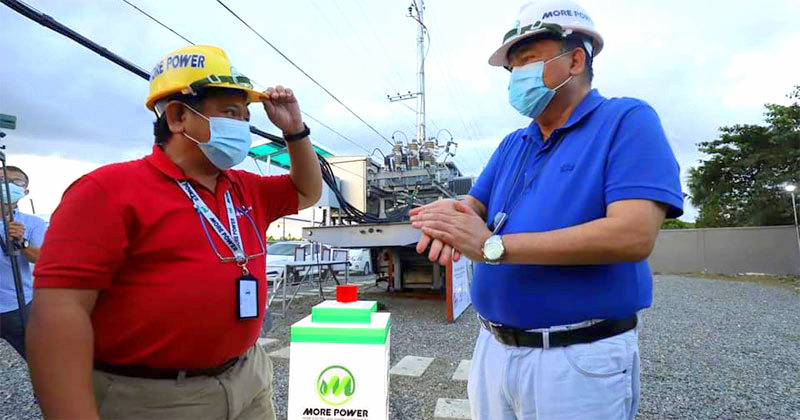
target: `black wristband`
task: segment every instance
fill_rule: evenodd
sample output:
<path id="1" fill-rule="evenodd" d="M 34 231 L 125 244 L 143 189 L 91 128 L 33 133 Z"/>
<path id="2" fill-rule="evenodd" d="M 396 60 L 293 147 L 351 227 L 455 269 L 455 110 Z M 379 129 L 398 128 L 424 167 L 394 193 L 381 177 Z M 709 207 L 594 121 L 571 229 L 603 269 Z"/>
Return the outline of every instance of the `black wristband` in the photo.
<path id="1" fill-rule="evenodd" d="M 295 141 L 300 140 L 310 135 L 310 130 L 308 126 L 304 123 L 304 130 L 296 134 L 286 135 L 285 132 L 283 137 L 286 142 L 290 143 Z"/>

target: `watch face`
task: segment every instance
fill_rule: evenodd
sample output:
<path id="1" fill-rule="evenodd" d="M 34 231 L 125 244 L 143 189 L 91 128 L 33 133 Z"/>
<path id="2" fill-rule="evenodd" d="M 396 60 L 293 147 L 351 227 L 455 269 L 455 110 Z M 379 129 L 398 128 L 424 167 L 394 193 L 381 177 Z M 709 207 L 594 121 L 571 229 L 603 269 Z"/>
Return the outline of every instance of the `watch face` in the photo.
<path id="1" fill-rule="evenodd" d="M 503 252 L 503 248 L 502 244 L 495 242 L 490 242 L 485 245 L 484 250 L 485 257 L 490 260 L 495 260 L 501 257 Z"/>

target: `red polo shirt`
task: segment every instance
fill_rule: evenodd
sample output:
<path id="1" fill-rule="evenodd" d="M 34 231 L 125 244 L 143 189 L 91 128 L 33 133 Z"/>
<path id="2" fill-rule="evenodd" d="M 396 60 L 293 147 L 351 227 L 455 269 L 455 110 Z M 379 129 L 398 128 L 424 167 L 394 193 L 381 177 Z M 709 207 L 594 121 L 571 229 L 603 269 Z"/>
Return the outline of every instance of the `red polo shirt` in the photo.
<path id="1" fill-rule="evenodd" d="M 269 223 L 282 216 L 297 213 L 297 192 L 289 176 L 262 177 L 245 171 L 225 170 L 218 177 L 216 191 L 210 191 L 185 175 L 157 146 L 151 155 L 139 160 L 105 166 L 80 178 L 68 188 L 52 218 L 35 272 L 35 288 L 99 289 L 99 295 L 92 313 L 95 360 L 110 364 L 147 366 L 155 368 L 192 369 L 212 367 L 245 353 L 258 339 L 266 300 L 266 255 L 249 261 L 247 268 L 258 280 L 261 317 L 251 320 L 237 320 L 237 283 L 242 271 L 233 263 L 223 263 L 214 252 L 190 200 L 177 184 L 175 180 L 189 180 L 202 199 L 229 230 L 223 193 L 230 190 L 235 206 L 252 207 L 251 216 L 257 226 L 257 232 L 245 216 L 237 216 L 243 244 L 248 256 L 262 251 L 257 236 L 265 237 Z M 231 257 L 232 253 L 210 226 L 209 233 L 222 257 Z"/>

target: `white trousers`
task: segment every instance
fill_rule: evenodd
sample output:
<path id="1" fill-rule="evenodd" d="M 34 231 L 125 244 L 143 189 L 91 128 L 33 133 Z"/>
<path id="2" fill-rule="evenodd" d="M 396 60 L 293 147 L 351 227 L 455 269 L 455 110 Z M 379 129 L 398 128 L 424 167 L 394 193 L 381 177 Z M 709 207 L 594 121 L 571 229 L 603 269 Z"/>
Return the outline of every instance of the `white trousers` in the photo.
<path id="1" fill-rule="evenodd" d="M 507 346 L 497 341 L 491 334 L 482 327 L 473 354 L 468 386 L 472 420 L 565 420 L 569 419 L 582 420 L 629 420 L 635 417 L 638 407 L 640 383 L 638 337 L 636 329 L 608 338 L 591 343 L 545 349 L 537 348 Z"/>

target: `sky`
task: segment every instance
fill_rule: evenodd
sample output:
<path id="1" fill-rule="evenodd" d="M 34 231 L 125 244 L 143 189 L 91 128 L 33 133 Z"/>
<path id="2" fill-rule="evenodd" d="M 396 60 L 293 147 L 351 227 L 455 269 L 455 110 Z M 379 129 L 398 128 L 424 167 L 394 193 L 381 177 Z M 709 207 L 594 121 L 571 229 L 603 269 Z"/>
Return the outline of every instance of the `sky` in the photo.
<path id="1" fill-rule="evenodd" d="M 581 4 L 593 19 L 606 44 L 594 62 L 594 86 L 606 97 L 630 96 L 645 100 L 657 110 L 682 170 L 684 189 L 688 170 L 703 158 L 695 144 L 717 138 L 719 126 L 763 122 L 764 103 L 788 103 L 786 96 L 800 81 L 800 24 L 800 0 L 670 0 L 582 0 Z M 349 140 L 308 119 L 314 142 L 339 155 L 362 155 L 377 148 L 389 151 L 388 139 L 415 136 L 415 113 L 400 103 L 390 103 L 385 96 L 416 90 L 416 25 L 406 14 L 410 1 L 380 0 L 303 0 L 281 1 L 222 0 L 281 51 L 377 130 L 385 139 L 369 129 L 213 0 L 128 0 L 195 43 L 216 45 L 226 50 L 235 67 L 263 87 L 281 85 L 293 88 L 303 110 Z M 22 167 L 31 176 L 30 197 L 37 213 L 52 213 L 69 183 L 103 164 L 140 158 L 151 151 L 153 114 L 143 106 L 148 90 L 147 82 L 70 40 L 0 5 L 0 113 L 17 115 L 17 128 L 4 139 L 8 164 Z M 428 133 L 445 142 L 452 136 L 459 145 L 455 161 L 465 174 L 478 175 L 505 134 L 530 123 L 507 103 L 508 72 L 488 65 L 487 61 L 515 20 L 521 1 L 428 0 L 424 18 L 432 39 L 426 62 L 426 94 Z M 148 71 L 163 56 L 187 43 L 120 0 L 88 1 L 28 0 L 28 4 Z M 260 105 L 251 105 L 252 124 L 274 134 L 281 132 L 269 122 Z M 693 220 L 698 212 L 687 203 L 683 220 Z M 265 169 L 248 160 L 239 167 L 256 172 Z M 30 211 L 30 202 L 21 202 L 22 211 Z"/>

